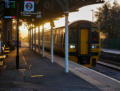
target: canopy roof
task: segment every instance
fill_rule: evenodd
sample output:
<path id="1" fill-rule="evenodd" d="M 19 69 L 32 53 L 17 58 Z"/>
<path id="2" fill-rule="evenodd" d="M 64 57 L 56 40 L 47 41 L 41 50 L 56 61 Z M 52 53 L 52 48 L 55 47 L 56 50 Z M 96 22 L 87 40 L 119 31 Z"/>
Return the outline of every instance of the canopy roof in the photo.
<path id="1" fill-rule="evenodd" d="M 35 11 L 41 11 L 42 15 L 42 18 L 38 19 L 34 18 L 37 20 L 35 21 L 39 20 L 44 21 L 50 19 L 48 20 L 59 17 L 63 15 L 64 15 L 65 12 L 71 12 L 76 11 L 81 7 L 88 5 L 103 3 L 105 1 L 103 0 L 27 0 L 25 1 L 35 1 L 36 5 L 35 4 L 36 8 L 35 6 Z M 20 0 L 20 3 L 25 3 L 24 2 L 25 0 L 21 0 Z M 21 11 L 23 10 L 23 6 L 21 6 Z M 29 17 L 28 17 L 29 19 L 31 18 Z M 21 4 L 23 5 L 25 4 Z"/>

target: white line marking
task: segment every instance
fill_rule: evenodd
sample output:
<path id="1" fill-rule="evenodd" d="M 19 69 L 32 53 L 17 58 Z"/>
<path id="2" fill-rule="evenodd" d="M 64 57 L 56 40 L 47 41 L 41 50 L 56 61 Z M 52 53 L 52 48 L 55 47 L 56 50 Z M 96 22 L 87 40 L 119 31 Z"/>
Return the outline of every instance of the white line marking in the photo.
<path id="1" fill-rule="evenodd" d="M 23 54 L 23 51 L 21 51 L 23 60 L 25 65 L 27 65 L 26 59 L 25 58 Z"/>
<path id="2" fill-rule="evenodd" d="M 25 57 L 23 55 L 23 60 L 25 64 L 26 66 L 27 64 Z"/>
<path id="3" fill-rule="evenodd" d="M 116 66 L 112 64 L 107 63 L 99 61 L 98 62 L 98 63 L 103 65 L 107 66 L 120 70 L 120 67 Z"/>

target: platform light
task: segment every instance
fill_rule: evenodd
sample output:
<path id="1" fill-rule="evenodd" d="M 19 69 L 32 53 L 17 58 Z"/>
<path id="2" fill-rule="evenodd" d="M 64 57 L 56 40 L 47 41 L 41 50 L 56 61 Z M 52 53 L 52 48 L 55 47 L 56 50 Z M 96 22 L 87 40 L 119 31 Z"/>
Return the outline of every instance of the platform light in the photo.
<path id="1" fill-rule="evenodd" d="M 16 23 L 16 20 L 14 19 L 12 19 L 12 23 Z"/>

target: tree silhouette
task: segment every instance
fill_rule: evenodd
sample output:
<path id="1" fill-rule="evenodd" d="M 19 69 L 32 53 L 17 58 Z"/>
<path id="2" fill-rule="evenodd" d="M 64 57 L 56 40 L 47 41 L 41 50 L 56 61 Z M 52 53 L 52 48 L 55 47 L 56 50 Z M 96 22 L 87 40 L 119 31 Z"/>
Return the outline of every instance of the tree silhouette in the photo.
<path id="1" fill-rule="evenodd" d="M 109 5 L 111 4 L 109 3 L 108 2 L 104 4 L 101 8 L 99 8 L 95 15 L 97 17 L 97 21 L 96 22 L 100 24 L 99 27 L 100 25 L 101 32 L 106 33 L 109 35 L 106 37 L 111 38 L 120 38 L 120 5 L 115 1 L 113 4 L 113 6 Z"/>

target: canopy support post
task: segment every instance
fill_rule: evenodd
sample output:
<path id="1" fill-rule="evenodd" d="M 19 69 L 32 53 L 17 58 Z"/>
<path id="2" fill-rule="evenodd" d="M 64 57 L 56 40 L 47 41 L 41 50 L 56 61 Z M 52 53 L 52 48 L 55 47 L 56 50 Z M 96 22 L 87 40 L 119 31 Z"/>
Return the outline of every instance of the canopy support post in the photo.
<path id="1" fill-rule="evenodd" d="M 39 47 L 38 45 L 39 49 L 38 47 L 39 53 L 40 55 L 40 27 L 38 27 L 38 43 Z"/>
<path id="2" fill-rule="evenodd" d="M 42 44 L 42 54 L 43 58 L 45 55 L 44 42 L 44 25 L 41 27 L 43 27 L 42 30 L 42 39 L 43 37 L 42 41 L 43 39 Z"/>
<path id="3" fill-rule="evenodd" d="M 68 32 L 69 28 L 68 30 L 68 12 L 66 12 L 65 15 L 65 72 L 68 73 L 69 71 L 69 51 L 68 44 L 69 46 L 69 41 L 68 34 L 69 36 Z"/>
<path id="4" fill-rule="evenodd" d="M 36 51 L 36 29 L 34 29 L 34 33 L 35 37 L 34 35 L 35 47 L 35 53 Z"/>
<path id="5" fill-rule="evenodd" d="M 34 37 L 33 32 L 33 26 L 32 29 L 32 51 L 33 49 L 33 41 Z"/>
<path id="6" fill-rule="evenodd" d="M 53 36 L 53 32 L 54 22 L 53 21 L 49 22 L 51 23 L 51 62 L 54 63 L 54 49 Z"/>

